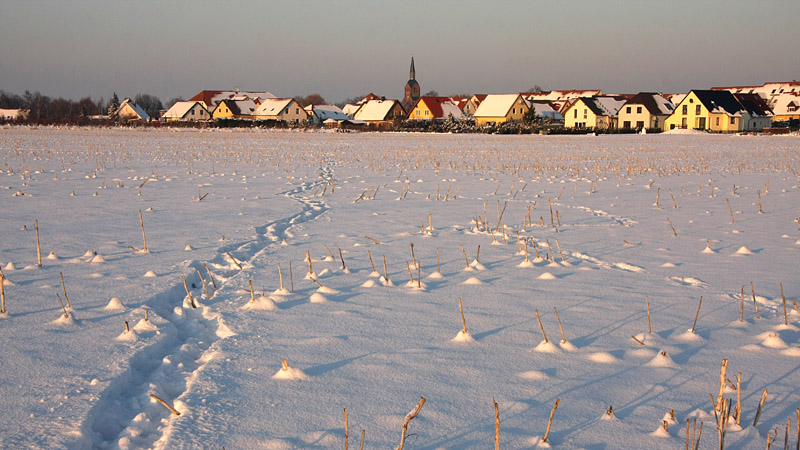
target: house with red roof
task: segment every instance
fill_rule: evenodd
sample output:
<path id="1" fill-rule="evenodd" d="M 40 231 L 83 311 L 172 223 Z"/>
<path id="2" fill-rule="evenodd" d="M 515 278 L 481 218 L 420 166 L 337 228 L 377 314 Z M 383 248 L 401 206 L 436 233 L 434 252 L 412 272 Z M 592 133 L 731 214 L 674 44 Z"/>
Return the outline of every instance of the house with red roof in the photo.
<path id="1" fill-rule="evenodd" d="M 420 120 L 443 121 L 452 116 L 454 120 L 460 120 L 464 118 L 463 114 L 457 103 L 453 99 L 446 97 L 422 96 L 414 103 L 407 117 L 412 120 Z"/>

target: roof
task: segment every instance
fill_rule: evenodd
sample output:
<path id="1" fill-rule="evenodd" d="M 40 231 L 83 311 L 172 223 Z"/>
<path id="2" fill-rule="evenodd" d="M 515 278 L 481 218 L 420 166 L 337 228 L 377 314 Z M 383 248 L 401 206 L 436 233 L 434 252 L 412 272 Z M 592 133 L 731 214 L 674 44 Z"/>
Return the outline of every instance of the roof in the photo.
<path id="1" fill-rule="evenodd" d="M 564 118 L 555 105 L 550 102 L 546 100 L 534 100 L 529 103 L 534 109 L 537 117 L 547 118 L 553 120 L 564 120 Z"/>
<path id="2" fill-rule="evenodd" d="M 668 99 L 657 93 L 649 92 L 640 92 L 628 100 L 623 106 L 634 105 L 643 105 L 651 115 L 669 115 L 673 113 L 674 107 Z"/>
<path id="3" fill-rule="evenodd" d="M 772 110 L 775 115 L 786 115 L 790 114 L 794 115 L 799 114 L 800 108 L 800 94 L 788 92 L 776 97 Z"/>
<path id="4" fill-rule="evenodd" d="M 292 98 L 274 98 L 272 99 L 264 99 L 261 104 L 255 111 L 253 114 L 261 116 L 277 116 L 295 100 Z"/>
<path id="5" fill-rule="evenodd" d="M 184 118 L 187 114 L 195 105 L 200 104 L 206 110 L 205 106 L 202 102 L 196 101 L 183 101 L 181 102 L 177 102 L 164 113 L 161 117 L 168 118 Z"/>
<path id="6" fill-rule="evenodd" d="M 386 120 L 393 107 L 400 104 L 397 100 L 393 100 L 372 100 L 365 102 L 356 113 L 356 119 L 366 121 L 382 121 Z"/>
<path id="7" fill-rule="evenodd" d="M 229 91 L 203 90 L 188 100 L 191 101 L 201 101 L 210 107 L 215 107 L 222 100 L 235 98 L 240 99 L 261 100 L 275 97 L 276 96 L 269 92 L 245 91 L 238 91 L 240 90 Z"/>
<path id="8" fill-rule="evenodd" d="M 485 98 L 479 105 L 474 114 L 475 117 L 505 117 L 520 96 L 517 94 L 488 94 Z"/>
<path id="9" fill-rule="evenodd" d="M 773 113 L 765 101 L 760 95 L 747 93 L 749 94 L 734 94 L 734 96 L 749 114 L 752 117 L 772 117 Z"/>
<path id="10" fill-rule="evenodd" d="M 624 97 L 618 96 L 595 96 L 593 97 L 582 97 L 577 100 L 575 104 L 579 101 L 583 102 L 596 116 L 603 116 L 616 117 L 618 112 L 625 102 Z"/>
<path id="11" fill-rule="evenodd" d="M 350 119 L 351 117 L 344 113 L 341 109 L 336 106 L 332 105 L 312 105 L 310 108 L 312 114 L 318 118 L 319 120 L 324 122 L 328 120 L 332 120 L 337 121 Z"/>
<path id="12" fill-rule="evenodd" d="M 253 115 L 258 107 L 253 100 L 244 100 L 222 99 L 217 106 L 217 109 L 221 103 L 225 103 L 233 115 Z"/>
<path id="13" fill-rule="evenodd" d="M 747 112 L 731 92 L 724 90 L 691 90 L 710 113 L 725 113 L 729 115 L 735 115 Z"/>
<path id="14" fill-rule="evenodd" d="M 416 107 L 421 101 L 427 106 L 431 113 L 432 118 L 446 118 L 452 115 L 457 119 L 463 118 L 463 113 L 457 103 L 450 98 L 446 97 L 423 96 L 415 103 L 412 109 Z"/>

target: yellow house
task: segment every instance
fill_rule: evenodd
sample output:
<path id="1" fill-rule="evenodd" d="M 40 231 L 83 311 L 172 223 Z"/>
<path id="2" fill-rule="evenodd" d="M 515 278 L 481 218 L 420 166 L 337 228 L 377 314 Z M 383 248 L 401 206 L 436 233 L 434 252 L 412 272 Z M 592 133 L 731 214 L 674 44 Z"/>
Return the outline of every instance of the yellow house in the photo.
<path id="1" fill-rule="evenodd" d="M 626 101 L 624 97 L 618 96 L 594 96 L 592 97 L 581 97 L 572 102 L 563 112 L 565 128 L 608 129 L 613 128 L 617 126 L 618 116 L 619 110 Z"/>
<path id="2" fill-rule="evenodd" d="M 308 114 L 302 106 L 295 100 L 291 98 L 276 98 L 274 99 L 264 99 L 261 104 L 254 113 L 254 118 L 258 120 L 272 120 L 283 121 L 289 123 L 304 123 L 308 121 Z"/>
<path id="3" fill-rule="evenodd" d="M 743 130 L 743 117 L 747 112 L 730 91 L 704 90 L 694 90 L 688 93 L 676 107 L 674 112 L 665 120 L 665 129 L 669 130 L 677 128 L 706 130 L 720 132 L 737 132 Z"/>
<path id="4" fill-rule="evenodd" d="M 252 119 L 255 111 L 258 107 L 254 101 L 249 99 L 245 100 L 241 100 L 223 99 L 219 103 L 212 113 L 214 119 L 234 118 L 245 119 Z"/>
<path id="5" fill-rule="evenodd" d="M 426 120 L 443 121 L 447 119 L 452 115 L 455 120 L 463 119 L 463 113 L 456 103 L 451 98 L 445 97 L 422 96 L 414 104 L 409 113 L 408 118 L 414 120 Z"/>
<path id="6" fill-rule="evenodd" d="M 483 126 L 489 124 L 497 124 L 513 120 L 522 120 L 524 116 L 529 110 L 529 106 L 525 100 L 518 94 L 488 94 L 475 111 L 474 116 L 477 126 Z"/>

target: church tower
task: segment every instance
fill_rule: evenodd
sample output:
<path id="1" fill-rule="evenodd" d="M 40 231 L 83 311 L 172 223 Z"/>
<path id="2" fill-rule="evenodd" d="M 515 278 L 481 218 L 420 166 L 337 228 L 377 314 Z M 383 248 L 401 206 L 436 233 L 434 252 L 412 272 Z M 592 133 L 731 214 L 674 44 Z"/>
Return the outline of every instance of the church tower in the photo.
<path id="1" fill-rule="evenodd" d="M 410 73 L 410 78 L 405 86 L 404 97 L 402 103 L 402 105 L 406 112 L 410 111 L 413 106 L 420 97 L 420 86 L 415 77 L 415 72 L 414 57 L 411 58 Z"/>

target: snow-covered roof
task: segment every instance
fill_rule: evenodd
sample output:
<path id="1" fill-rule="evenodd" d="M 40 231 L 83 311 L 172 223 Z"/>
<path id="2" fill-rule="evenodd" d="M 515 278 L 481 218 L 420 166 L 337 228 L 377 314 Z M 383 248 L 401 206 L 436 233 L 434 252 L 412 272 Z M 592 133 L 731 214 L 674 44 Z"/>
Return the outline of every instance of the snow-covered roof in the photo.
<path id="1" fill-rule="evenodd" d="M 18 109 L 0 109 L 0 120 L 15 120 L 19 118 L 24 118 L 26 114 L 26 110 Z"/>
<path id="2" fill-rule="evenodd" d="M 261 104 L 255 111 L 253 115 L 264 116 L 277 116 L 295 100 L 291 98 L 274 98 L 272 99 L 264 99 Z"/>
<path id="3" fill-rule="evenodd" d="M 161 117 L 168 118 L 172 118 L 179 119 L 184 118 L 193 107 L 198 104 L 205 109 L 206 109 L 205 105 L 201 102 L 197 101 L 183 101 L 181 102 L 177 102 L 164 113 Z"/>
<path id="4" fill-rule="evenodd" d="M 355 116 L 356 119 L 366 121 L 380 121 L 387 120 L 387 117 L 395 104 L 398 104 L 397 100 L 369 100 L 360 107 Z"/>
<path id="5" fill-rule="evenodd" d="M 643 105 L 651 115 L 671 115 L 674 111 L 674 105 L 666 98 L 658 93 L 648 92 L 640 92 L 627 101 L 624 106 L 637 105 Z"/>
<path id="6" fill-rule="evenodd" d="M 535 109 L 536 116 L 553 120 L 564 120 L 563 115 L 554 106 L 551 102 L 544 100 L 534 100 L 528 103 Z"/>
<path id="7" fill-rule="evenodd" d="M 427 119 L 444 119 L 452 115 L 454 119 L 463 119 L 463 113 L 457 102 L 448 97 L 423 96 L 416 102 L 412 108 L 416 108 L 419 103 L 424 103 L 428 108 L 430 110 L 431 116 L 424 118 Z"/>
<path id="8" fill-rule="evenodd" d="M 253 100 L 243 100 L 223 99 L 219 102 L 224 102 L 230 110 L 234 115 L 253 115 L 258 107 Z M 218 109 L 221 105 L 216 105 Z"/>
<path id="9" fill-rule="evenodd" d="M 775 115 L 781 115 L 800 114 L 800 93 L 793 93 L 785 93 L 775 97 L 772 109 Z"/>
<path id="10" fill-rule="evenodd" d="M 342 110 L 345 114 L 350 116 L 352 117 L 358 110 L 361 106 L 361 104 L 346 104 L 342 109 Z"/>
<path id="11" fill-rule="evenodd" d="M 476 117 L 505 117 L 519 97 L 519 94 L 489 94 L 481 103 L 473 115 Z"/>
<path id="12" fill-rule="evenodd" d="M 310 108 L 312 113 L 316 116 L 317 119 L 324 122 L 331 119 L 335 120 L 335 121 L 352 119 L 339 108 L 333 105 L 312 105 Z"/>
<path id="13" fill-rule="evenodd" d="M 201 101 L 214 108 L 221 101 L 227 99 L 244 99 L 257 100 L 260 102 L 265 99 L 272 98 L 276 98 L 273 94 L 265 91 L 261 92 L 255 91 L 238 91 L 240 90 L 230 91 L 203 90 L 188 100 L 191 101 Z"/>
<path id="14" fill-rule="evenodd" d="M 149 121 L 150 117 L 143 109 L 132 100 L 129 98 L 125 98 L 117 110 L 116 114 L 118 115 L 124 108 L 128 107 L 137 115 L 140 120 L 145 121 Z"/>

